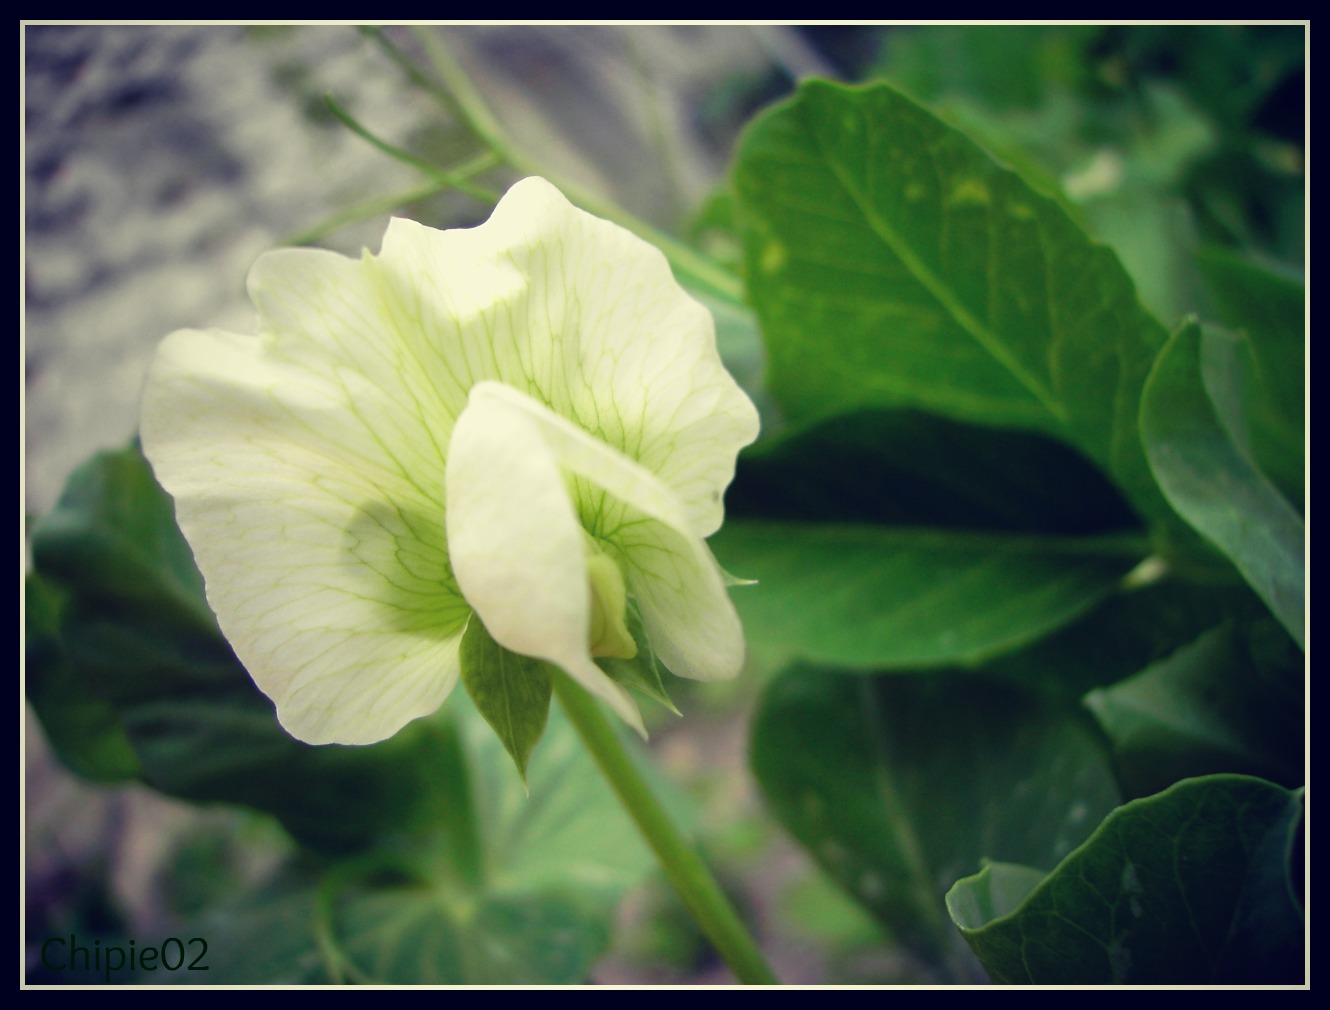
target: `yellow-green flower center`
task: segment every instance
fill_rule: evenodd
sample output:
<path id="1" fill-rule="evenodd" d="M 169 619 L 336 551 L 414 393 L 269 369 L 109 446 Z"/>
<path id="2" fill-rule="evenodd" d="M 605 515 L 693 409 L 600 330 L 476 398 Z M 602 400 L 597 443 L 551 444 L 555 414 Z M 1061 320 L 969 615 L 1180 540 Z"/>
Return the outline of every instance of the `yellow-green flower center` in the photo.
<path id="1" fill-rule="evenodd" d="M 627 592 L 624 580 L 618 564 L 603 551 L 590 535 L 585 536 L 587 554 L 587 566 L 591 595 L 591 613 L 589 625 L 589 647 L 592 658 L 632 659 L 637 655 L 637 646 L 626 624 Z"/>

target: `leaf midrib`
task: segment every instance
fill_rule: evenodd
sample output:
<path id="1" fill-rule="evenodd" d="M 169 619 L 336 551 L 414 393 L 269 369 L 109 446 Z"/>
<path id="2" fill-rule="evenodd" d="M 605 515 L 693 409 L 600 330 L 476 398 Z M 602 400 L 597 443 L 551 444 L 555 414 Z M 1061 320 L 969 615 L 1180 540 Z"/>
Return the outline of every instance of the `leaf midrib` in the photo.
<path id="1" fill-rule="evenodd" d="M 877 213 L 869 200 L 857 190 L 847 172 L 824 143 L 812 124 L 806 122 L 805 127 L 811 140 L 836 181 L 859 210 L 873 232 L 940 305 L 995 361 L 1009 372 L 1044 408 L 1060 425 L 1067 426 L 1070 420 L 1066 408 L 1042 382 L 1010 354 L 995 332 L 974 316 L 947 285 L 913 252 L 889 223 Z"/>

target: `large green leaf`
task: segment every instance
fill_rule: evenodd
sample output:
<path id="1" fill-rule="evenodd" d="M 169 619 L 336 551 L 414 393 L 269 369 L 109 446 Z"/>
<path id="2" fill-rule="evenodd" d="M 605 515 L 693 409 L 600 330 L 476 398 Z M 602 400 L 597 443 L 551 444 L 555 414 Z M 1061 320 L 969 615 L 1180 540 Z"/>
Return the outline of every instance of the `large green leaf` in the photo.
<path id="1" fill-rule="evenodd" d="M 1086 703 L 1114 742 L 1121 772 L 1131 796 L 1152 794 L 1184 778 L 1220 772 L 1253 774 L 1294 787 L 1304 781 L 1304 684 L 1302 656 L 1274 622 L 1267 618 L 1247 628 L 1226 624 L 1206 632 L 1196 640 L 1129 679 L 1086 695 Z"/>
<path id="2" fill-rule="evenodd" d="M 216 984 L 316 984 L 334 981 L 398 984 L 568 984 L 582 982 L 609 941 L 614 908 L 626 889 L 640 882 L 654 863 L 559 710 L 551 711 L 545 737 L 529 763 L 529 797 L 502 744 L 466 698 L 457 697 L 434 720 L 457 744 L 450 761 L 436 766 L 436 772 L 451 781 L 452 808 L 439 818 L 440 835 L 410 848 L 367 853 L 314 874 L 301 867 L 281 881 L 214 909 L 194 926 L 217 953 L 212 974 L 175 980 Z"/>
<path id="3" fill-rule="evenodd" d="M 231 905 L 196 923 L 191 932 L 208 940 L 208 974 L 180 972 L 146 980 L 221 985 L 252 984 L 306 985 L 348 982 L 365 984 L 458 985 L 572 984 L 585 982 L 589 969 L 608 942 L 610 922 L 604 912 L 559 892 L 509 895 L 490 893 L 471 894 L 421 881 L 398 879 L 386 871 L 378 881 L 366 880 L 337 891 L 290 884 Z"/>
<path id="4" fill-rule="evenodd" d="M 1242 405 L 1246 402 L 1241 368 L 1211 369 L 1202 377 L 1203 338 L 1210 346 L 1213 356 L 1225 353 L 1228 338 L 1220 333 L 1203 337 L 1200 326 L 1191 321 L 1180 328 L 1159 355 L 1141 401 L 1141 429 L 1153 471 L 1172 505 L 1195 529 L 1219 548 L 1233 563 L 1301 647 L 1304 643 L 1305 607 L 1305 534 L 1301 518 L 1246 452 Z"/>
<path id="5" fill-rule="evenodd" d="M 1114 813 L 1087 842 L 1042 880 L 1027 868 L 996 865 L 958 883 L 946 897 L 950 914 L 994 980 L 1005 983 L 1064 984 L 1289 984 L 1304 981 L 1303 918 L 1290 879 L 1290 859 L 1301 815 L 1300 795 L 1257 779 L 1223 775 L 1187 780 L 1158 795 L 1129 803 Z"/>
<path id="6" fill-rule="evenodd" d="M 1170 521 L 1146 466 L 1135 424 L 1139 391 L 1166 333 L 1141 307 L 1128 276 L 1111 252 L 1091 241 L 1057 205 L 999 166 L 971 141 L 886 85 L 855 89 L 812 80 L 793 99 L 756 119 L 741 144 L 734 176 L 749 290 L 767 339 L 771 389 L 791 418 L 819 417 L 865 406 L 914 406 L 981 424 L 1038 430 L 1069 441 L 1106 469 L 1144 516 Z"/>
<path id="7" fill-rule="evenodd" d="M 1091 726 L 1072 709 L 1047 705 L 1030 692 L 995 681 L 953 674 L 882 678 L 844 677 L 798 667 L 771 684 L 754 722 L 753 766 L 772 811 L 821 865 L 929 966 L 931 978 L 977 979 L 944 915 L 943 895 L 957 878 L 975 871 L 985 858 L 1006 859 L 1051 868 L 1085 838 L 1119 799 L 1105 749 Z"/>
<path id="8" fill-rule="evenodd" d="M 834 665 L 874 669 L 972 663 L 1029 642 L 1071 621 L 1104 597 L 1137 560 L 1115 540 L 1077 540 L 1048 537 L 1011 537 L 846 524 L 813 524 L 731 521 L 710 543 L 724 568 L 760 584 L 733 592 L 749 638 L 798 658 Z"/>

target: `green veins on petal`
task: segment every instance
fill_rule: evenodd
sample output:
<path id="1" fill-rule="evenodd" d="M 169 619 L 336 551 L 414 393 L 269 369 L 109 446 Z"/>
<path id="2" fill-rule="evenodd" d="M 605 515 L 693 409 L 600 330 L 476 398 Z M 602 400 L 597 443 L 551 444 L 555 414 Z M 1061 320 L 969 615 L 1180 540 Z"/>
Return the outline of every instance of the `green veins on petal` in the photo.
<path id="1" fill-rule="evenodd" d="M 757 436 L 756 410 L 720 365 L 710 315 L 677 286 L 661 253 L 622 229 L 578 210 L 542 179 L 516 183 L 484 225 L 442 232 L 399 219 L 391 223 L 380 254 L 354 260 L 318 250 L 282 250 L 259 259 L 248 282 L 260 318 L 258 335 L 182 330 L 165 340 L 149 372 L 142 408 L 142 439 L 158 479 L 172 496 L 222 629 L 290 733 L 308 742 L 373 743 L 437 707 L 458 680 L 461 636 L 474 612 L 502 649 L 557 665 L 640 730 L 636 705 L 592 658 L 628 657 L 635 648 L 625 617 L 631 594 L 655 655 L 676 674 L 705 679 L 733 676 L 743 661 L 742 632 L 704 538 L 717 529 L 737 450 Z"/>

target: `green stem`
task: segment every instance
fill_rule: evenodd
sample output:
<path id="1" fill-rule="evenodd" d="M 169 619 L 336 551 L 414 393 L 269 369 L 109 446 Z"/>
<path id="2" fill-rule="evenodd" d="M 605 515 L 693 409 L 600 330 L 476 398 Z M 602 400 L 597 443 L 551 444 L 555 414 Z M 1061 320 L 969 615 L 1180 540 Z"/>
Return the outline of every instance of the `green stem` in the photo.
<path id="1" fill-rule="evenodd" d="M 496 164 L 496 158 L 502 158 L 497 153 L 485 152 L 454 170 L 442 170 L 376 136 L 361 124 L 330 95 L 325 95 L 325 103 L 330 112 L 351 131 L 384 153 L 426 175 L 433 180 L 442 188 L 453 188 L 482 202 L 491 204 L 497 202 L 499 194 L 470 182 L 468 177 Z"/>
<path id="2" fill-rule="evenodd" d="M 554 690 L 581 737 L 663 867 L 671 883 L 689 907 L 703 931 L 738 978 L 743 984 L 764 985 L 780 984 L 708 868 L 661 805 L 612 726 L 592 697 L 561 672 L 554 679 Z"/>
<path id="3" fill-rule="evenodd" d="M 485 849 L 474 792 L 472 770 L 456 719 L 452 718 L 438 724 L 437 752 L 439 759 L 435 774 L 447 783 L 447 809 L 443 811 L 442 822 L 446 827 L 447 844 L 450 848 L 450 863 L 456 870 L 463 888 L 468 891 L 480 890 L 486 879 Z"/>

